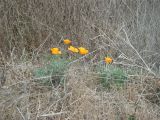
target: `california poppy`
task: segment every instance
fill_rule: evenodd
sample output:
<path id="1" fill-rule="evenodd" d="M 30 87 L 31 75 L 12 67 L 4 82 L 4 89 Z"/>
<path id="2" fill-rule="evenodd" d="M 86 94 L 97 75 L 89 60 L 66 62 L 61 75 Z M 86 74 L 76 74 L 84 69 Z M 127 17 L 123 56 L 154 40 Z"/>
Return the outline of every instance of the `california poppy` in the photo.
<path id="1" fill-rule="evenodd" d="M 61 50 L 60 52 L 59 48 L 51 48 L 51 54 L 57 55 L 61 54 Z"/>
<path id="2" fill-rule="evenodd" d="M 113 61 L 114 60 L 110 57 L 105 57 L 105 61 L 107 64 L 111 64 Z"/>
<path id="3" fill-rule="evenodd" d="M 75 47 L 71 46 L 67 49 L 75 53 L 78 53 L 79 50 Z"/>
<path id="4" fill-rule="evenodd" d="M 71 40 L 67 39 L 65 39 L 64 42 L 63 40 L 64 44 L 68 44 L 66 45 L 71 44 Z"/>
<path id="5" fill-rule="evenodd" d="M 79 53 L 82 55 L 88 54 L 89 51 L 86 49 L 82 47 L 77 48 L 79 49 Z"/>

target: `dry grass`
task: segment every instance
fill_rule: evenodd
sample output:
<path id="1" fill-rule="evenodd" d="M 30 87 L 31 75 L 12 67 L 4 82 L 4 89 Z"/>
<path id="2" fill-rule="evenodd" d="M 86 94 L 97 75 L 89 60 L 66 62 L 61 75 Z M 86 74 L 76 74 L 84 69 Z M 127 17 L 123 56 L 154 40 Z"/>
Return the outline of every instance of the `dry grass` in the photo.
<path id="1" fill-rule="evenodd" d="M 26 62 L 28 63 L 14 64 L 10 65 L 7 71 L 7 77 L 5 85 L 1 88 L 0 95 L 0 107 L 2 108 L 0 113 L 1 119 L 6 120 L 10 119 L 21 120 L 19 119 L 28 120 L 54 120 L 54 119 L 58 120 L 62 119 L 71 120 L 77 120 L 81 119 L 88 120 L 96 120 L 107 119 L 111 120 L 118 119 L 129 120 L 130 117 L 133 116 L 137 119 L 144 120 L 158 120 L 160 116 L 159 115 L 160 110 L 159 103 L 159 91 L 155 91 L 160 87 L 160 79 L 148 75 L 143 73 L 143 75 L 131 75 L 127 81 L 122 88 L 118 89 L 113 85 L 110 90 L 105 90 L 102 86 L 98 75 L 90 65 L 84 65 L 72 64 L 66 72 L 64 76 L 65 83 L 56 87 L 52 86 L 48 86 L 41 84 L 35 80 L 41 78 L 35 78 L 32 73 L 33 69 L 37 67 L 38 63 L 33 65 L 31 62 Z"/>
<path id="2" fill-rule="evenodd" d="M 159 37 L 160 25 L 159 18 L 160 4 L 159 0 L 127 0 L 64 0 L 13 0 L 4 0 L 0 2 L 0 109 L 0 119 L 3 120 L 65 120 L 149 120 L 159 120 L 160 108 L 160 80 L 159 76 L 160 68 L 160 42 Z M 74 59 L 67 64 L 66 72 L 61 75 L 49 75 L 37 77 L 34 73 L 36 69 L 49 64 L 46 60 L 51 56 L 47 53 L 50 47 L 57 47 L 61 48 L 62 52 L 66 53 L 66 47 L 61 43 L 64 38 L 72 39 L 74 46 L 83 46 L 89 49 L 90 53 L 84 56 L 75 56 L 68 53 L 62 58 L 67 59 Z M 96 66 L 101 65 L 101 67 L 105 66 L 102 61 L 106 55 L 112 56 L 114 60 L 112 67 L 123 69 L 127 75 L 127 81 L 125 81 L 122 87 L 118 88 L 115 84 L 111 84 L 110 89 L 105 89 L 101 82 L 100 73 L 96 71 Z M 63 82 L 57 85 L 51 84 L 44 85 L 39 82 L 43 79 L 52 81 L 59 80 L 63 77 Z"/>

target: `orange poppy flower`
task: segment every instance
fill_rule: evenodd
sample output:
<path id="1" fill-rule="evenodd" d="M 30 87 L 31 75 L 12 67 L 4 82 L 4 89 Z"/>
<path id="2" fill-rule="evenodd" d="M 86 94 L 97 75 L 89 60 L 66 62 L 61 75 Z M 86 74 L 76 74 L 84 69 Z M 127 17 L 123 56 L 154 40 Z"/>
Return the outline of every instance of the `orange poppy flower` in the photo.
<path id="1" fill-rule="evenodd" d="M 111 64 L 113 61 L 114 60 L 110 57 L 105 57 L 105 61 L 107 64 Z"/>
<path id="2" fill-rule="evenodd" d="M 86 49 L 82 47 L 77 48 L 79 49 L 79 53 L 82 55 L 88 54 L 89 51 Z"/>
<path id="3" fill-rule="evenodd" d="M 64 42 L 63 40 L 64 44 L 68 44 L 66 45 L 71 44 L 71 40 L 67 39 L 65 39 Z"/>
<path id="4" fill-rule="evenodd" d="M 78 53 L 80 51 L 75 47 L 71 46 L 67 49 L 75 53 Z"/>
<path id="5" fill-rule="evenodd" d="M 61 54 L 61 50 L 60 52 L 59 48 L 51 48 L 51 54 L 57 55 Z"/>

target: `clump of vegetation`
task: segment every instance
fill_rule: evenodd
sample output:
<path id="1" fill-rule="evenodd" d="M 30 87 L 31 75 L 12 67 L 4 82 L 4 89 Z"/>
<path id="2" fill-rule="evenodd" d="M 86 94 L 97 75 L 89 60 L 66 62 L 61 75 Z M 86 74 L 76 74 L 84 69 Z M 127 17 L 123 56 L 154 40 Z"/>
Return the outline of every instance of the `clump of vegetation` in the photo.
<path id="1" fill-rule="evenodd" d="M 47 62 L 48 64 L 41 66 L 43 67 L 37 68 L 35 69 L 34 73 L 35 77 L 39 78 L 43 78 L 39 80 L 38 81 L 44 85 L 56 85 L 62 82 L 64 74 L 65 74 L 65 71 L 67 67 L 68 61 L 66 59 L 62 58 L 59 56 L 53 56 L 46 60 L 46 64 Z"/>
<path id="2" fill-rule="evenodd" d="M 41 67 L 36 69 L 34 72 L 34 75 L 39 78 L 43 78 L 39 80 L 40 83 L 44 85 L 56 85 L 56 87 L 59 83 L 63 83 L 63 77 L 68 64 L 70 60 L 67 61 L 65 57 L 63 59 L 60 55 L 66 56 L 64 55 L 67 53 L 62 53 L 62 52 L 59 48 L 55 47 L 50 49 L 51 54 L 50 56 L 52 57 L 47 57 L 47 61 L 45 61 L 45 63 L 49 63 Z M 89 53 L 89 50 L 85 49 L 87 48 L 81 47 L 77 48 L 72 46 L 69 46 L 68 49 L 68 51 L 71 51 L 73 53 L 78 53 L 78 51 L 80 55 L 85 55 Z M 63 40 L 63 43 L 67 45 L 69 45 L 73 42 L 72 41 L 68 39 L 64 39 L 66 40 Z"/>
<path id="3" fill-rule="evenodd" d="M 128 118 L 128 120 L 136 120 L 136 117 L 133 115 L 129 115 Z"/>
<path id="4" fill-rule="evenodd" d="M 100 80 L 103 87 L 110 89 L 112 85 L 116 85 L 118 87 L 122 87 L 127 79 L 127 75 L 123 70 L 123 69 L 116 67 L 112 65 L 102 65 L 104 66 L 99 66 L 98 69 L 97 69 L 100 76 Z"/>

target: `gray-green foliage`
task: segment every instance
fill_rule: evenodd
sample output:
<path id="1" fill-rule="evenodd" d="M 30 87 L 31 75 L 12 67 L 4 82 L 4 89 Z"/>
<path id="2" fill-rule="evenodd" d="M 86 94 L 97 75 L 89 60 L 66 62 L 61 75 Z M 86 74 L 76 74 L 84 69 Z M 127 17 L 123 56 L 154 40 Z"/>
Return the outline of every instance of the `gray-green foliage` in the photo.
<path id="1" fill-rule="evenodd" d="M 42 77 L 43 78 L 38 81 L 44 85 L 50 85 L 54 84 L 53 85 L 58 83 L 63 82 L 62 79 L 64 75 L 65 69 L 66 71 L 68 61 L 66 59 L 62 58 L 59 56 L 51 56 L 53 57 L 49 57 L 46 59 L 46 63 L 49 63 L 39 68 L 36 68 L 34 72 L 34 75 L 39 78 L 40 78 Z"/>
<path id="2" fill-rule="evenodd" d="M 136 117 L 133 115 L 129 115 L 128 120 L 136 120 Z"/>
<path id="3" fill-rule="evenodd" d="M 97 69 L 99 73 L 102 86 L 106 88 L 110 88 L 112 86 L 110 85 L 122 86 L 127 79 L 127 75 L 123 70 L 122 68 L 111 66 L 113 65 L 104 65 L 102 66 L 98 66 L 98 69 Z"/>

